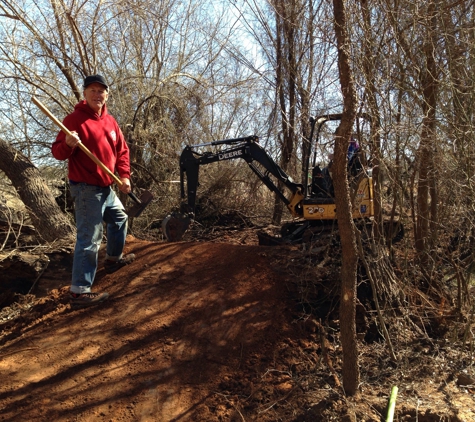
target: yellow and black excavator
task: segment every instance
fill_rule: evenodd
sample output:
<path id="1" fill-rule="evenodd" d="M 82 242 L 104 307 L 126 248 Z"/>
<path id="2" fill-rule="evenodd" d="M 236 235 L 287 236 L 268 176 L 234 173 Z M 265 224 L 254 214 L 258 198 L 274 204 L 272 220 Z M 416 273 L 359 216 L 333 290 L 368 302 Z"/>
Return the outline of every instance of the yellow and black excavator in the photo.
<path id="1" fill-rule="evenodd" d="M 332 224 L 336 219 L 336 211 L 331 173 L 331 163 L 323 169 L 316 163 L 317 155 L 315 146 L 318 145 L 321 129 L 326 122 L 341 120 L 342 114 L 329 114 L 311 118 L 311 135 L 307 144 L 308 150 L 306 156 L 308 158 L 304 164 L 304 174 L 310 175 L 306 184 L 295 183 L 259 144 L 259 138 L 255 136 L 221 140 L 185 147 L 180 156 L 180 183 L 182 203 L 179 210 L 169 214 L 162 220 L 162 229 L 167 241 L 180 241 L 195 216 L 196 197 L 199 184 L 199 166 L 225 160 L 243 159 L 263 183 L 282 200 L 293 218 L 292 223 L 286 223 L 282 228 L 280 237 L 274 242 L 263 241 L 263 244 L 286 242 L 294 243 L 301 242 L 307 229 L 327 223 Z M 374 216 L 372 171 L 370 167 L 363 165 L 357 146 L 348 157 L 348 172 L 352 180 L 354 194 L 352 199 L 353 207 L 353 219 L 358 220 L 369 220 Z M 277 185 L 276 181 L 280 181 L 288 192 L 282 192 Z M 314 146 L 312 140 L 316 130 L 316 141 Z M 211 151 L 206 151 L 212 147 L 218 147 Z M 314 158 L 310 164 L 312 153 Z"/>

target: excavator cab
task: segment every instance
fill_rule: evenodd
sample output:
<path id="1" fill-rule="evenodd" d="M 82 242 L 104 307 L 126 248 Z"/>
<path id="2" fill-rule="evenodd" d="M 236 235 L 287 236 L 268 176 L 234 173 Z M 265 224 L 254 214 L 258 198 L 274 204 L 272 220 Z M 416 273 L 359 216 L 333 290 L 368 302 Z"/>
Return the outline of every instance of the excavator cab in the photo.
<path id="1" fill-rule="evenodd" d="M 323 199 L 334 198 L 334 191 L 333 184 L 329 167 L 325 167 L 321 168 L 318 163 L 312 170 L 312 174 L 310 184 L 309 193 L 312 198 L 316 198 L 318 197 Z"/>
<path id="2" fill-rule="evenodd" d="M 303 219 L 307 221 L 336 220 L 335 195 L 332 178 L 334 139 L 332 139 L 334 131 L 326 131 L 325 135 L 323 128 L 331 122 L 339 122 L 343 114 L 329 114 L 311 118 L 311 134 L 307 146 L 308 150 L 306 154 L 308 158 L 304 174 L 310 175 L 302 205 L 303 209 Z M 360 219 L 374 217 L 373 198 L 372 171 L 366 164 L 360 147 L 363 128 L 361 121 L 368 123 L 370 118 L 366 115 L 358 115 L 357 129 L 353 135 L 348 147 L 348 162 L 347 167 L 353 207 L 353 219 Z M 322 138 L 325 136 L 328 138 L 325 143 Z M 314 143 L 313 140 L 314 134 L 316 134 Z"/>

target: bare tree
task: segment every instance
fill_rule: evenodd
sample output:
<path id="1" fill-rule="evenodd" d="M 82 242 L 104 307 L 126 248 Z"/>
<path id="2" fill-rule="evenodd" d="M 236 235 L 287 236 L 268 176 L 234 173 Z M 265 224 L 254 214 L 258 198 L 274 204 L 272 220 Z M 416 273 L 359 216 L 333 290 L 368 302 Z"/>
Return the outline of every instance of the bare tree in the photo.
<path id="1" fill-rule="evenodd" d="M 356 394 L 359 383 L 359 370 L 355 320 L 356 314 L 356 275 L 358 258 L 354 223 L 352 217 L 352 209 L 347 174 L 347 152 L 353 126 L 357 112 L 356 94 L 350 62 L 350 41 L 347 31 L 347 18 L 343 0 L 333 0 L 335 30 L 338 52 L 338 60 L 341 86 L 343 97 L 343 114 L 341 122 L 336 132 L 335 151 L 333 177 L 335 189 L 335 198 L 342 253 L 340 311 L 340 325 L 343 354 L 343 365 L 342 369 L 343 387 L 348 396 Z"/>
<path id="2" fill-rule="evenodd" d="M 417 199 L 418 211 L 418 216 L 415 233 L 415 244 L 417 249 L 422 255 L 423 267 L 430 263 L 428 256 L 436 245 L 438 225 L 438 204 L 435 169 L 434 164 L 435 155 L 434 140 L 436 136 L 436 118 L 438 87 L 438 71 L 435 59 L 437 42 L 436 38 L 437 6 L 435 1 L 428 1 L 427 6 L 427 12 L 423 17 L 426 30 L 423 39 L 424 66 L 420 76 L 423 97 L 422 104 L 423 116 L 421 134 L 421 141 L 419 147 L 419 178 Z"/>
<path id="3" fill-rule="evenodd" d="M 310 129 L 309 119 L 315 106 L 315 91 L 318 83 L 326 77 L 329 71 L 316 71 L 317 68 L 332 67 L 333 56 L 324 50 L 330 48 L 330 42 L 319 42 L 317 34 L 322 31 L 316 27 L 327 25 L 330 19 L 325 15 L 328 11 L 324 3 L 311 0 L 294 0 L 290 1 L 278 0 L 268 2 L 266 9 L 260 2 L 246 0 L 249 16 L 242 21 L 259 46 L 266 70 L 265 81 L 273 95 L 270 99 L 273 108 L 269 111 L 268 134 L 273 139 L 277 163 L 287 172 L 300 176 L 302 183 L 307 183 L 308 177 L 301 163 L 307 160 L 306 154 L 310 149 L 301 146 L 308 141 Z M 283 202 L 275 195 L 272 220 L 273 224 L 279 224 L 283 215 Z M 323 112 L 319 103 L 318 113 Z M 257 21 L 257 26 L 251 23 Z M 261 72 L 255 68 L 255 73 Z"/>

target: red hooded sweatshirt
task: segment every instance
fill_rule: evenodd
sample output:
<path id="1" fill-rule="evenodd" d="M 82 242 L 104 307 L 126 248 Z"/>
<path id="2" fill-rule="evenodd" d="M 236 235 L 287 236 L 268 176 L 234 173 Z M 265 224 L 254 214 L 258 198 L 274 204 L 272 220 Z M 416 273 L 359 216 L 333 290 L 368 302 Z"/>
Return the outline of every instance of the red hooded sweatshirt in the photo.
<path id="1" fill-rule="evenodd" d="M 69 130 L 77 132 L 80 140 L 100 161 L 114 173 L 117 172 L 120 178 L 130 178 L 130 172 L 129 149 L 117 122 L 108 112 L 105 103 L 100 116 L 87 105 L 85 99 L 76 105 L 74 112 L 65 117 L 63 123 Z M 113 184 L 113 179 L 106 173 L 78 147 L 71 149 L 65 142 L 65 134 L 61 131 L 52 145 L 52 155 L 59 160 L 68 160 L 68 177 L 71 181 L 104 187 Z"/>

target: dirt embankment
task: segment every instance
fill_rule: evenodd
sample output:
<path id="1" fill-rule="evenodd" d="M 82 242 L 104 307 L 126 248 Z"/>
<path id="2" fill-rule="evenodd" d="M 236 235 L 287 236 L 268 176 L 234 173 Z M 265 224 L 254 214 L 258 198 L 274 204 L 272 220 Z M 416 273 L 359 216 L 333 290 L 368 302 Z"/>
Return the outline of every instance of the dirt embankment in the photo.
<path id="1" fill-rule="evenodd" d="M 110 291 L 110 301 L 93 308 L 72 311 L 67 301 L 66 268 L 55 280 L 60 286 L 41 299 L 37 299 L 29 309 L 1 325 L 0 368 L 2 379 L 0 390 L 0 420 L 19 421 L 297 421 L 327 421 L 336 420 L 381 421 L 392 385 L 398 385 L 400 390 L 396 410 L 397 420 L 440 421 L 475 421 L 474 390 L 457 385 L 456 371 L 469 363 L 470 355 L 435 341 L 417 344 L 397 345 L 401 364 L 390 364 L 384 343 L 361 343 L 362 392 L 355 398 L 346 398 L 339 385 L 341 358 L 336 321 L 319 322 L 310 306 L 297 288 L 292 262 L 300 251 L 247 244 L 182 242 L 174 243 L 150 242 L 128 238 L 127 249 L 138 256 L 135 262 L 113 274 L 98 273 L 94 289 Z M 329 278 L 318 283 L 337 283 Z M 309 285 L 310 295 L 319 290 Z M 45 280 L 54 280 L 51 274 L 45 274 Z"/>

